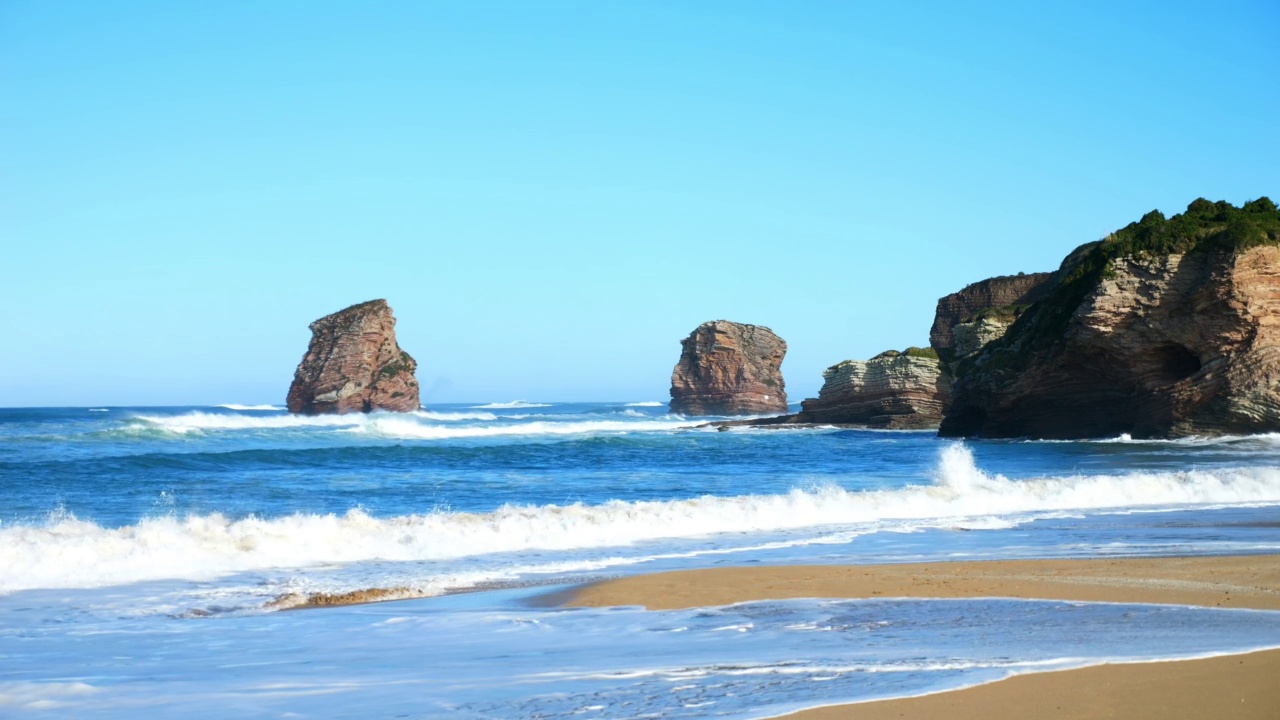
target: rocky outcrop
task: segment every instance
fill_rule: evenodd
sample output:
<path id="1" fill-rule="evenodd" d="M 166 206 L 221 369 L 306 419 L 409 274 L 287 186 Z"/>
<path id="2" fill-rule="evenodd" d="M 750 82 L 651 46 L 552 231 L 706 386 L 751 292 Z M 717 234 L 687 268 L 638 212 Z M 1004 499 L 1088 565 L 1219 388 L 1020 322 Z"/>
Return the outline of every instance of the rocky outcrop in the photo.
<path id="1" fill-rule="evenodd" d="M 901 429 L 937 428 L 950 396 L 950 379 L 943 371 L 935 353 L 911 347 L 907 352 L 886 351 L 868 361 L 847 360 L 829 368 L 823 373 L 824 383 L 817 398 L 803 400 L 801 412 L 794 416 L 794 423 L 855 424 L 878 428 Z"/>
<path id="2" fill-rule="evenodd" d="M 946 363 L 975 352 L 983 345 L 1000 336 L 1024 309 L 1040 299 L 1052 284 L 1054 273 L 1032 273 L 989 278 L 969 285 L 959 291 L 939 299 L 930 336 L 930 345 Z"/>
<path id="3" fill-rule="evenodd" d="M 395 320 L 385 300 L 378 299 L 352 306 L 311 323 L 312 338 L 305 355 L 298 367 L 287 398 L 289 412 L 309 414 L 363 412 L 378 410 L 407 412 L 419 409 L 419 387 L 414 375 L 417 365 L 413 358 L 398 346 L 395 335 Z"/>
<path id="4" fill-rule="evenodd" d="M 1098 243 L 1083 246 L 1065 260 L 1051 287 L 1000 338 L 957 364 L 952 405 L 940 429 L 947 436 L 1062 438 L 1103 437 L 1125 433 L 1139 437 L 1280 431 L 1280 234 L 1280 214 L 1265 197 L 1239 208 L 1197 199 L 1185 213 L 1167 220 L 1156 211 Z"/>
<path id="5" fill-rule="evenodd" d="M 785 385 L 780 369 L 787 347 L 785 342 L 766 327 L 718 320 L 702 324 L 682 341 L 682 354 L 673 371 L 670 407 L 672 412 L 693 415 L 736 415 L 787 412 Z"/>

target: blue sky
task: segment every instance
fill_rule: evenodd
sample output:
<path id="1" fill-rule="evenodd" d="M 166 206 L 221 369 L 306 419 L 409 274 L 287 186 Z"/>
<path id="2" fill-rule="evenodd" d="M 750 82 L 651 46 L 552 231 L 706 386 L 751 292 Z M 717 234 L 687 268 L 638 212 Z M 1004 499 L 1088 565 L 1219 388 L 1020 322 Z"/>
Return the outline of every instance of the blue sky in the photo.
<path id="1" fill-rule="evenodd" d="M 926 341 L 936 298 L 986 276 L 1052 269 L 1069 250 L 1158 208 L 1172 214 L 1198 196 L 1239 202 L 1280 192 L 1279 6 L 1275 2 L 1078 4 L 1050 9 L 1035 3 L 674 2 L 238 3 L 6 2 L 0 5 L 0 242 L 6 270 L 0 292 L 0 406 L 281 402 L 316 317 L 366 299 L 385 296 L 396 310 L 401 345 L 417 357 L 426 402 L 529 400 L 665 400 L 679 340 L 701 321 L 719 318 L 769 325 L 790 343 L 784 372 L 793 401 L 815 394 L 828 364 Z"/>

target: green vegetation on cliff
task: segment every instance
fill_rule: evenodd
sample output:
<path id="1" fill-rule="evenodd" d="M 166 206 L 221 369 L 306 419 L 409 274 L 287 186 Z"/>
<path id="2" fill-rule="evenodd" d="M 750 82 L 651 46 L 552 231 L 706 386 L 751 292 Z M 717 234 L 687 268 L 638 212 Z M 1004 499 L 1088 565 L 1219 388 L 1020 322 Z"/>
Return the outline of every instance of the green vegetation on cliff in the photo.
<path id="1" fill-rule="evenodd" d="M 413 361 L 411 357 L 408 353 L 402 350 L 398 359 L 394 360 L 381 368 L 378 374 L 383 377 L 391 378 L 402 372 L 412 372 L 411 367 Z"/>
<path id="2" fill-rule="evenodd" d="M 910 346 L 903 351 L 889 350 L 882 352 L 871 358 L 873 360 L 903 356 L 918 358 L 923 358 L 937 360 L 938 356 L 937 352 L 931 347 L 922 347 Z"/>
<path id="3" fill-rule="evenodd" d="M 1064 260 L 1057 283 L 1043 299 L 1020 314 L 1006 335 L 992 343 L 982 355 L 988 370 L 1020 371 L 1026 367 L 1032 353 L 1049 345 L 1062 336 L 1073 314 L 1083 300 L 1103 279 L 1114 275 L 1114 263 L 1124 258 L 1152 259 L 1194 252 L 1238 252 L 1262 245 L 1280 245 L 1280 211 L 1268 197 L 1261 197 L 1238 208 L 1224 201 L 1211 202 L 1202 198 L 1193 201 L 1184 213 L 1167 218 L 1157 209 L 1101 240 L 1078 247 Z M 961 362 L 956 374 L 961 377 L 972 368 L 974 358 Z"/>
<path id="4" fill-rule="evenodd" d="M 922 347 L 910 346 L 902 353 L 910 357 L 924 358 L 936 360 L 939 358 L 938 353 L 933 348 L 929 347 L 921 348 Z"/>

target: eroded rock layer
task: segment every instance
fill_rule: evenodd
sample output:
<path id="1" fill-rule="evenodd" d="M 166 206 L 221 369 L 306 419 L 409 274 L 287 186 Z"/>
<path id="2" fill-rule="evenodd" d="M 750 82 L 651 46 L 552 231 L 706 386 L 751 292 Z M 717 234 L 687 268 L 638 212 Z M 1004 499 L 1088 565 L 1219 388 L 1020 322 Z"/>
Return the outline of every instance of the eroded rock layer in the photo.
<path id="1" fill-rule="evenodd" d="M 785 385 L 780 368 L 786 352 L 786 343 L 767 327 L 718 320 L 702 324 L 682 341 L 682 354 L 673 371 L 670 407 L 672 412 L 693 415 L 736 415 L 787 412 Z"/>
<path id="2" fill-rule="evenodd" d="M 419 387 L 414 375 L 417 366 L 415 360 L 398 346 L 394 328 L 396 322 L 386 301 L 379 299 L 352 306 L 311 323 L 312 337 L 308 348 L 296 371 L 287 399 L 289 412 L 308 414 L 367 412 L 378 410 L 407 412 L 419 409 Z"/>
<path id="3" fill-rule="evenodd" d="M 1040 299 L 1052 284 L 1054 273 L 1032 273 L 989 278 L 969 285 L 959 291 L 939 299 L 930 336 L 930 344 L 946 363 L 963 354 L 970 354 L 987 342 L 1000 336 L 1023 309 Z"/>
<path id="4" fill-rule="evenodd" d="M 938 358 L 927 351 L 912 348 L 906 353 L 887 351 L 867 361 L 847 360 L 829 368 L 823 373 L 824 383 L 817 398 L 803 400 L 801 412 L 795 416 L 793 422 L 806 423 L 856 424 L 882 428 L 907 429 L 936 428 L 940 422 L 950 394 L 950 380 L 943 371 Z"/>
<path id="5" fill-rule="evenodd" d="M 1022 315 L 1004 336 L 957 365 L 952 405 L 940 429 L 947 436 L 1060 438 L 1105 437 L 1128 433 L 1134 438 L 1280 431 L 1280 225 L 1280 215 L 1266 198 L 1240 208 L 1201 200 L 1170 220 L 1154 212 L 1105 240 L 1081 247 L 1064 262 L 1051 289 Z"/>

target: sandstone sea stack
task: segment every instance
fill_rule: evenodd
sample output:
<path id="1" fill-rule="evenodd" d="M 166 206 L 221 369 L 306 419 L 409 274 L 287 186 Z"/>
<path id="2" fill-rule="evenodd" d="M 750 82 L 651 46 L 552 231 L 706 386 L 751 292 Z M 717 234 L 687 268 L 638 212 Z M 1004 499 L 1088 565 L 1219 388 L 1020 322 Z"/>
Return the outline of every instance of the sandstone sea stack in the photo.
<path id="1" fill-rule="evenodd" d="M 1183 214 L 1167 219 L 1156 210 L 1101 241 L 1084 245 L 1067 257 L 1044 296 L 1024 311 L 1002 337 L 957 363 L 952 405 L 940 429 L 945 436 L 1060 438 L 1105 437 L 1128 433 L 1135 438 L 1280 431 L 1280 213 L 1269 199 L 1261 198 L 1236 208 L 1225 202 L 1194 201 Z"/>
<path id="2" fill-rule="evenodd" d="M 364 412 L 379 410 L 409 412 L 419 409 L 419 387 L 414 375 L 417 366 L 415 360 L 398 346 L 394 328 L 396 322 L 386 301 L 379 299 L 358 304 L 310 323 L 312 336 L 307 352 L 297 368 L 287 399 L 289 412 L 308 414 Z"/>
<path id="3" fill-rule="evenodd" d="M 936 353 L 932 350 L 912 347 L 903 352 L 887 351 L 867 361 L 847 360 L 829 368 L 823 373 L 824 383 L 817 398 L 803 400 L 801 412 L 788 420 L 795 423 L 852 424 L 891 429 L 921 429 L 938 427 L 950 396 L 950 378 L 943 371 Z"/>
<path id="4" fill-rule="evenodd" d="M 767 327 L 718 320 L 702 324 L 682 341 L 682 354 L 673 371 L 670 408 L 672 412 L 693 415 L 733 415 L 779 413 L 787 410 L 785 386 L 780 369 L 788 346 Z"/>

